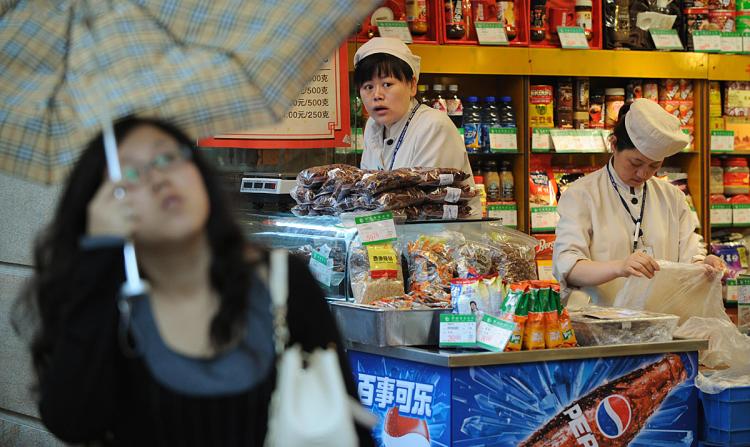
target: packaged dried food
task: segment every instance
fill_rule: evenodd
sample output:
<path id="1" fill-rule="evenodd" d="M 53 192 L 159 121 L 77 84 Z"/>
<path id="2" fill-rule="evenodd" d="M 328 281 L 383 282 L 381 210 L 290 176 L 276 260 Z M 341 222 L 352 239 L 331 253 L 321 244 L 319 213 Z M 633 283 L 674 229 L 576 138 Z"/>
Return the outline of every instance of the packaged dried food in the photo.
<path id="1" fill-rule="evenodd" d="M 361 179 L 364 174 L 364 171 L 357 169 L 347 169 L 335 168 L 327 172 L 327 180 L 320 186 L 319 193 L 331 194 L 336 200 L 342 200 L 354 188 L 356 183 Z"/>
<path id="2" fill-rule="evenodd" d="M 298 185 L 309 187 L 316 187 L 321 185 L 328 180 L 328 172 L 332 170 L 339 169 L 349 171 L 358 171 L 359 169 L 354 166 L 343 164 L 332 164 L 330 165 L 325 165 L 308 168 L 301 171 L 297 176 L 296 181 Z"/>
<path id="3" fill-rule="evenodd" d="M 481 320 L 485 313 L 489 313 L 490 307 L 488 294 L 482 292 L 481 282 L 480 278 L 459 278 L 451 280 L 451 304 L 453 308 L 453 313 L 462 314 L 473 314 L 477 316 L 477 321 Z"/>
<path id="4" fill-rule="evenodd" d="M 311 204 L 299 204 L 292 207 L 290 211 L 296 216 L 300 217 L 305 216 L 307 216 L 311 214 L 312 206 Z"/>
<path id="5" fill-rule="evenodd" d="M 407 254 L 409 273 L 409 291 L 423 291 L 432 288 L 436 288 L 446 291 L 450 291 L 450 282 L 455 275 L 457 265 L 451 254 L 450 247 L 463 240 L 461 234 L 446 233 L 432 236 L 421 235 L 415 240 L 407 244 Z"/>
<path id="6" fill-rule="evenodd" d="M 491 230 L 483 234 L 483 238 L 487 243 L 492 245 L 501 249 L 504 255 L 497 268 L 498 273 L 503 280 L 508 283 L 513 283 L 521 281 L 537 279 L 535 258 L 538 241 L 534 238 L 528 235 L 493 222 L 488 224 Z"/>
<path id="7" fill-rule="evenodd" d="M 560 289 L 559 284 L 553 284 L 551 287 L 552 297 L 557 308 L 558 314 L 558 319 L 560 327 L 562 342 L 560 347 L 566 348 L 567 347 L 576 347 L 578 344 L 569 314 L 567 308 L 563 307 L 560 298 Z"/>
<path id="8" fill-rule="evenodd" d="M 529 290 L 529 304 L 528 317 L 525 325 L 523 339 L 523 350 L 536 350 L 545 348 L 545 339 L 544 316 L 543 300 L 539 295 L 540 289 L 532 285 Z"/>
<path id="9" fill-rule="evenodd" d="M 459 185 L 455 187 L 451 186 L 444 186 L 426 190 L 426 201 L 434 203 L 456 203 L 460 201 L 464 201 L 476 197 L 478 193 L 475 188 L 468 185 Z"/>
<path id="10" fill-rule="evenodd" d="M 541 306 L 543 309 L 544 331 L 544 342 L 546 348 L 551 349 L 560 347 L 562 343 L 562 337 L 557 304 L 554 299 L 549 283 L 541 284 L 538 296 L 541 301 Z"/>
<path id="11" fill-rule="evenodd" d="M 498 247 L 488 244 L 484 244 L 472 241 L 468 241 L 452 250 L 451 254 L 456 264 L 456 273 L 459 278 L 478 277 L 498 273 L 498 268 L 505 258 L 503 251 Z"/>
<path id="12" fill-rule="evenodd" d="M 502 280 L 497 273 L 484 276 L 482 279 L 482 285 L 486 288 L 489 299 L 489 313 L 494 316 L 499 317 L 501 312 L 501 308 L 506 290 Z"/>
<path id="13" fill-rule="evenodd" d="M 421 204 L 426 200 L 427 196 L 422 189 L 415 187 L 408 188 L 392 190 L 384 192 L 373 197 L 372 201 L 377 210 L 383 211 L 404 208 L 410 206 Z"/>
<path id="14" fill-rule="evenodd" d="M 503 302 L 501 310 L 500 318 L 509 321 L 514 322 L 516 325 L 506 346 L 505 351 L 520 351 L 522 347 L 523 337 L 525 326 L 528 316 L 527 301 L 528 303 L 528 283 L 514 283 L 509 286 L 509 290 Z"/>
<path id="15" fill-rule="evenodd" d="M 377 204 L 373 202 L 373 198 L 368 194 L 353 194 L 345 197 L 337 202 L 336 209 L 339 212 L 362 211 L 371 211 L 377 209 Z"/>
<path id="16" fill-rule="evenodd" d="M 413 186 L 417 185 L 422 179 L 421 175 L 413 170 L 408 168 L 400 168 L 390 171 L 380 171 L 366 172 L 356 184 L 355 189 L 374 195 L 388 190 Z"/>
<path id="17" fill-rule="evenodd" d="M 450 204 L 436 204 L 428 203 L 418 208 L 418 215 L 416 219 L 409 219 L 412 220 L 446 220 L 465 219 L 471 216 L 471 207 L 467 205 L 461 204 L 452 205 Z"/>
<path id="18" fill-rule="evenodd" d="M 337 202 L 334 197 L 330 194 L 323 194 L 317 196 L 312 203 L 312 208 L 317 211 L 322 212 L 327 212 L 331 214 L 335 214 Z"/>
<path id="19" fill-rule="evenodd" d="M 550 206 L 556 204 L 556 194 L 555 189 L 546 170 L 536 169 L 529 172 L 529 184 L 530 190 L 529 199 L 530 203 Z"/>
<path id="20" fill-rule="evenodd" d="M 727 270 L 726 278 L 733 279 L 737 277 L 741 274 L 747 274 L 750 263 L 750 258 L 748 255 L 748 248 L 742 240 L 716 241 L 711 241 L 711 252 L 722 259 L 725 262 Z"/>
<path id="21" fill-rule="evenodd" d="M 462 182 L 470 177 L 470 174 L 454 168 L 415 168 L 412 170 L 420 176 L 418 184 L 423 187 L 434 186 L 447 186 Z"/>
<path id="22" fill-rule="evenodd" d="M 356 302 L 367 304 L 373 301 L 385 298 L 400 296 L 404 294 L 404 283 L 400 260 L 400 247 L 397 241 L 378 244 L 372 244 L 364 245 L 356 241 L 352 246 L 349 261 L 349 272 L 353 297 Z"/>
<path id="23" fill-rule="evenodd" d="M 316 193 L 310 188 L 298 185 L 291 188 L 290 193 L 291 197 L 299 204 L 308 204 L 312 203 L 315 198 Z"/>

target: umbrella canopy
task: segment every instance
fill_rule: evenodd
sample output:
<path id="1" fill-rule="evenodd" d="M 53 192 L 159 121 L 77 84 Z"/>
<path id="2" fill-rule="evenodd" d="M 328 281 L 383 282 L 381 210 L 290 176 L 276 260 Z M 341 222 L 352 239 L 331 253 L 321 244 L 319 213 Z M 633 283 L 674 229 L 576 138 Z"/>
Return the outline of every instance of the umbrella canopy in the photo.
<path id="1" fill-rule="evenodd" d="M 49 184 L 63 179 L 85 143 L 101 130 L 102 114 L 114 119 L 132 114 L 164 118 L 178 124 L 194 138 L 274 123 L 281 120 L 316 70 L 365 16 L 379 4 L 380 0 L 151 0 L 16 0 L 0 0 L 0 170 Z"/>

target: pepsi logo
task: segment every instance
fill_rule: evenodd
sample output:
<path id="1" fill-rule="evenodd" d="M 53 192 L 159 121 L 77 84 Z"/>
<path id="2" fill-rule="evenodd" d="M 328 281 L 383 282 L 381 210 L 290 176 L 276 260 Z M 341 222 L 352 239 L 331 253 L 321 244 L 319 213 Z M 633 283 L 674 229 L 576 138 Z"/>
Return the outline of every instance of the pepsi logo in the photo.
<path id="1" fill-rule="evenodd" d="M 615 394 L 608 396 L 601 401 L 597 407 L 596 414 L 596 422 L 602 435 L 608 438 L 612 439 L 620 437 L 627 429 L 631 422 L 632 416 L 631 408 L 628 399 L 620 395 Z"/>

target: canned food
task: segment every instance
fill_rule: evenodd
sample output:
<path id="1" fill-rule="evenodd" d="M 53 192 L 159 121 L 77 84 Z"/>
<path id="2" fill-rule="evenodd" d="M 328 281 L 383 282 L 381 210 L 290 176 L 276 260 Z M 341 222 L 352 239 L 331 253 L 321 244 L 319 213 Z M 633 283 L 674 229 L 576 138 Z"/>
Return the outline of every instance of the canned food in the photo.
<path id="1" fill-rule="evenodd" d="M 550 85 L 530 85 L 529 102 L 529 126 L 533 128 L 538 127 L 554 127 L 554 106 L 553 87 Z"/>
<path id="2" fill-rule="evenodd" d="M 727 32 L 731 32 L 735 31 L 735 11 L 725 10 L 711 10 L 709 14 L 709 29 Z"/>

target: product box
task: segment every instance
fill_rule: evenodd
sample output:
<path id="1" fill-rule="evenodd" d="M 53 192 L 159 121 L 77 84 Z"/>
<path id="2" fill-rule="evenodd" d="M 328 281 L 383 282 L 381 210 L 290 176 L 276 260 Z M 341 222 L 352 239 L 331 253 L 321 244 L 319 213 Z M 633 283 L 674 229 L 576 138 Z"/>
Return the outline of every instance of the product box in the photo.
<path id="1" fill-rule="evenodd" d="M 561 0 L 554 2 L 546 2 L 542 14 L 541 6 L 535 7 L 535 0 L 527 0 L 527 6 L 529 13 L 529 46 L 539 48 L 559 48 L 560 44 L 556 31 L 558 26 L 578 26 L 581 21 L 581 15 L 585 12 L 576 11 L 576 0 Z M 603 45 L 602 26 L 602 2 L 592 0 L 590 13 L 591 27 L 591 38 L 588 42 L 590 49 L 602 49 Z M 543 25 L 544 38 L 540 40 L 535 40 L 535 30 L 541 35 L 542 28 L 538 25 Z"/>
<path id="2" fill-rule="evenodd" d="M 734 150 L 739 151 L 750 151 L 750 117 L 748 118 L 727 117 L 725 120 L 725 130 L 734 131 Z"/>
<path id="3" fill-rule="evenodd" d="M 415 26 L 409 25 L 413 43 L 426 44 L 438 44 L 438 27 L 439 19 L 442 9 L 442 2 L 438 0 L 426 0 L 422 1 L 412 0 L 385 0 L 371 15 L 367 16 L 359 26 L 350 41 L 361 43 L 368 41 L 371 37 L 380 37 L 377 20 L 392 21 L 404 21 L 408 24 L 413 16 L 418 17 L 419 22 L 426 25 L 427 30 L 423 33 L 414 32 Z"/>
<path id="4" fill-rule="evenodd" d="M 534 237 L 540 241 L 536 249 L 536 260 L 538 279 L 543 280 L 557 282 L 552 273 L 552 269 L 553 249 L 556 236 L 553 234 L 533 234 Z"/>
<path id="5" fill-rule="evenodd" d="M 458 45 L 478 45 L 479 41 L 477 35 L 475 23 L 480 22 L 504 22 L 509 46 L 528 46 L 528 18 L 525 0 L 502 1 L 498 0 L 447 0 L 439 3 L 442 8 L 442 13 L 440 14 L 439 33 L 441 44 Z M 463 28 L 463 33 L 456 33 L 459 28 Z"/>

